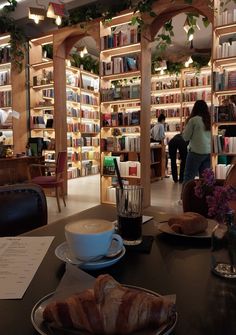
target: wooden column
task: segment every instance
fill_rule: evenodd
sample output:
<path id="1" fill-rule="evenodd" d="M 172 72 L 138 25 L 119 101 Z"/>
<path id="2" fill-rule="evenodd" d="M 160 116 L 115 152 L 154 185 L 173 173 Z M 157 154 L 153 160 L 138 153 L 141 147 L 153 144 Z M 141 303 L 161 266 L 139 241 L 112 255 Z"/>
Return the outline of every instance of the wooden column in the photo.
<path id="1" fill-rule="evenodd" d="M 13 148 L 14 154 L 25 152 L 25 150 L 28 138 L 28 126 L 27 128 L 28 117 L 26 101 L 26 80 L 25 65 L 25 61 L 23 61 L 23 69 L 20 73 L 17 68 L 13 66 L 11 71 L 12 85 L 12 109 L 20 113 L 20 119 L 13 118 L 13 143 L 14 147 Z"/>
<path id="2" fill-rule="evenodd" d="M 65 57 L 66 54 L 64 42 L 57 47 L 53 49 L 53 55 L 54 77 L 54 112 L 55 132 L 56 154 L 60 151 L 67 151 L 67 129 L 66 96 L 66 80 Z M 64 177 L 65 182 L 64 185 L 64 189 L 67 195 L 67 169 L 66 169 Z M 53 46 L 58 44 L 53 42 Z"/>
<path id="3" fill-rule="evenodd" d="M 151 55 L 150 32 L 148 27 L 142 34 L 141 43 L 141 100 L 141 150 L 140 154 L 141 166 L 141 183 L 144 187 L 144 207 L 149 207 L 151 200 L 150 175 L 150 120 L 151 98 Z"/>

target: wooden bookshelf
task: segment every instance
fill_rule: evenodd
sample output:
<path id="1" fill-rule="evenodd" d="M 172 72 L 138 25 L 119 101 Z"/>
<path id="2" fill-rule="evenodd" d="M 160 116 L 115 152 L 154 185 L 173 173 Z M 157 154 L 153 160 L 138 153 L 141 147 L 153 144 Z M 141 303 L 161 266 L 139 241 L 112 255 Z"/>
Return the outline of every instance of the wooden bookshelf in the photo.
<path id="1" fill-rule="evenodd" d="M 213 31 L 213 61 L 212 68 L 213 72 L 212 117 L 212 166 L 217 178 L 224 179 L 226 175 L 231 163 L 236 157 L 236 139 L 235 135 L 236 123 L 235 107 L 232 105 L 225 106 L 231 95 L 236 95 L 236 68 L 235 64 L 236 60 L 236 43 L 232 37 L 234 37 L 236 32 L 236 22 L 233 22 L 233 11 L 235 11 L 235 7 L 222 11 L 220 8 L 220 0 L 215 0 L 214 3 L 216 14 L 214 18 Z"/>

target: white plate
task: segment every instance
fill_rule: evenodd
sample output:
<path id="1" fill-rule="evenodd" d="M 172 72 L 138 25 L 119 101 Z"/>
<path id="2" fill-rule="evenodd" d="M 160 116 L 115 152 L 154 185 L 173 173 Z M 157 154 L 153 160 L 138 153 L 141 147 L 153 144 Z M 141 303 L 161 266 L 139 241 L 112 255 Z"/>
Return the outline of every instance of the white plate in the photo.
<path id="1" fill-rule="evenodd" d="M 52 293 L 47 295 L 38 301 L 33 308 L 31 314 L 31 321 L 34 327 L 40 335 L 46 335 L 85 335 L 90 335 L 92 334 L 85 331 L 77 330 L 68 330 L 64 329 L 60 330 L 54 329 L 49 327 L 46 322 L 43 321 L 43 312 L 46 306 L 50 303 L 56 299 L 53 297 L 54 293 Z M 160 328 L 155 330 L 145 330 L 138 332 L 133 333 L 129 335 L 169 335 L 172 331 L 176 325 L 178 316 L 176 311 L 170 323 L 164 325 Z M 161 296 L 160 295 L 152 291 L 142 288 L 134 286 L 126 285 L 130 288 L 137 290 L 141 290 L 157 296 Z"/>
<path id="2" fill-rule="evenodd" d="M 208 219 L 208 226 L 206 230 L 204 232 L 193 235 L 187 235 L 174 232 L 168 224 L 168 222 L 165 222 L 157 224 L 157 228 L 162 232 L 172 235 L 184 237 L 193 238 L 201 238 L 199 239 L 206 238 L 211 238 L 212 232 L 217 223 L 215 220 Z"/>
<path id="3" fill-rule="evenodd" d="M 112 265 L 119 261 L 125 254 L 126 250 L 124 246 L 122 248 L 118 254 L 114 257 L 110 258 L 106 257 L 100 259 L 96 261 L 92 261 L 84 263 L 81 264 L 81 261 L 77 260 L 74 256 L 71 255 L 67 242 L 64 242 L 58 246 L 55 250 L 55 255 L 61 260 L 67 263 L 78 265 L 80 268 L 88 270 L 95 270 L 111 266 Z"/>

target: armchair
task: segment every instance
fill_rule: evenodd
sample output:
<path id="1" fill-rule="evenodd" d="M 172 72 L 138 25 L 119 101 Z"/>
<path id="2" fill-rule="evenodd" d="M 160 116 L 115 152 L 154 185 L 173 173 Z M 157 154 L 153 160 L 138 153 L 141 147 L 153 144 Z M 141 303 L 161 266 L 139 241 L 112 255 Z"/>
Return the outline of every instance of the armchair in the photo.
<path id="1" fill-rule="evenodd" d="M 63 200 L 64 206 L 66 206 L 63 184 L 64 182 L 63 174 L 66 168 L 67 152 L 65 151 L 61 151 L 63 152 L 59 152 L 57 156 L 56 163 L 33 164 L 29 166 L 29 176 L 30 182 L 38 185 L 46 189 L 55 189 L 57 203 L 59 212 L 61 212 L 60 199 L 59 200 L 60 192 Z M 33 177 L 32 179 L 31 174 L 32 168 L 36 167 L 40 168 L 39 169 L 39 176 Z"/>
<path id="2" fill-rule="evenodd" d="M 20 183 L 22 184 L 17 184 L 5 186 L 0 186 L 0 236 L 15 236 L 26 232 L 47 224 L 47 206 L 45 194 L 40 186 L 27 183 Z"/>

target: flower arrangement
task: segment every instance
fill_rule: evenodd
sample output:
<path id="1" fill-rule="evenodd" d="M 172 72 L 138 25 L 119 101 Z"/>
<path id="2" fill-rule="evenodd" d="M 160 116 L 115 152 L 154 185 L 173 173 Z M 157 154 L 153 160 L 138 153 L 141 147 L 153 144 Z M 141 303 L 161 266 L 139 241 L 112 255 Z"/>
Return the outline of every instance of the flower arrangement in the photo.
<path id="1" fill-rule="evenodd" d="M 236 189 L 229 185 L 217 185 L 214 173 L 211 169 L 205 169 L 202 175 L 202 179 L 197 180 L 194 189 L 195 196 L 199 198 L 205 197 L 208 208 L 208 216 L 215 218 L 218 222 L 222 222 L 224 218 L 226 213 L 230 211 L 230 207 L 229 202 L 232 200 L 236 200 Z"/>

